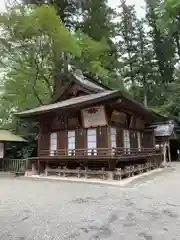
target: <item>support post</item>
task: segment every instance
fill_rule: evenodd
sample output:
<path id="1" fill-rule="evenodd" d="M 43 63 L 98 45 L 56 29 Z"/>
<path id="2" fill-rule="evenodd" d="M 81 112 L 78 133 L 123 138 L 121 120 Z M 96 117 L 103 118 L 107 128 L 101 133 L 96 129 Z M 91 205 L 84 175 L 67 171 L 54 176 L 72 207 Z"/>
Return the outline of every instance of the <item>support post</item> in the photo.
<path id="1" fill-rule="evenodd" d="M 116 162 L 114 159 L 110 159 L 109 162 L 109 166 L 108 175 L 108 179 L 113 180 L 114 175 L 113 172 L 115 168 Z"/>
<path id="2" fill-rule="evenodd" d="M 170 147 L 170 141 L 168 141 L 168 152 L 169 162 L 171 162 L 171 158 Z"/>
<path id="3" fill-rule="evenodd" d="M 164 142 L 163 145 L 163 165 L 166 166 L 166 142 Z"/>
<path id="4" fill-rule="evenodd" d="M 37 175 L 38 174 L 37 167 L 37 163 L 32 163 L 32 175 Z"/>
<path id="5" fill-rule="evenodd" d="M 40 175 L 40 160 L 38 158 L 38 175 Z"/>
<path id="6" fill-rule="evenodd" d="M 113 171 L 108 171 L 108 178 L 109 180 L 113 180 Z"/>

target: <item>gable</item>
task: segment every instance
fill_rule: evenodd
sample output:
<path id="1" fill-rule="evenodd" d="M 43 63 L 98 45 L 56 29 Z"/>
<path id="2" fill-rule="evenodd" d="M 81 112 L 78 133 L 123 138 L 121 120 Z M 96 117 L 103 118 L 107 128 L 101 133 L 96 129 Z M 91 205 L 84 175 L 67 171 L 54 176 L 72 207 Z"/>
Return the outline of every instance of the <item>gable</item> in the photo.
<path id="1" fill-rule="evenodd" d="M 96 93 L 97 93 L 97 92 L 90 90 L 84 87 L 77 83 L 71 82 L 69 85 L 61 94 L 57 99 L 57 101 L 61 101 L 72 98 L 82 96 L 91 94 Z"/>
<path id="2" fill-rule="evenodd" d="M 105 91 L 110 90 L 109 88 L 99 83 L 94 80 L 89 78 L 85 75 L 82 74 L 80 70 L 79 72 L 78 70 L 74 72 L 76 73 L 72 73 L 68 75 L 66 79 L 66 83 L 62 86 L 59 86 L 57 90 L 56 89 L 56 93 L 52 100 L 53 103 L 56 102 L 65 100 L 70 98 L 87 95 Z"/>

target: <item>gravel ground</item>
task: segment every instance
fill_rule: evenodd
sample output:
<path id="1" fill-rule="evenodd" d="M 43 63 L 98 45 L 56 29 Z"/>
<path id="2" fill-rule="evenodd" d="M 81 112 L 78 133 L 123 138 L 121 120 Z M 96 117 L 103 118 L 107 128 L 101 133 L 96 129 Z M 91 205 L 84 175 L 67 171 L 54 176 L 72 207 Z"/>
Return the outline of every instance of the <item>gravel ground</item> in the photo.
<path id="1" fill-rule="evenodd" d="M 0 178 L 0 240 L 60 240 L 68 240 L 72 239 L 83 240 L 112 239 L 110 240 L 139 240 L 143 239 L 148 240 L 171 240 L 180 239 L 180 192 L 179 188 L 180 176 L 180 163 L 174 164 L 174 170 L 168 169 L 163 172 L 139 179 L 124 187 L 120 187 L 85 184 L 81 183 L 69 183 L 56 181 L 27 180 L 19 178 Z"/>

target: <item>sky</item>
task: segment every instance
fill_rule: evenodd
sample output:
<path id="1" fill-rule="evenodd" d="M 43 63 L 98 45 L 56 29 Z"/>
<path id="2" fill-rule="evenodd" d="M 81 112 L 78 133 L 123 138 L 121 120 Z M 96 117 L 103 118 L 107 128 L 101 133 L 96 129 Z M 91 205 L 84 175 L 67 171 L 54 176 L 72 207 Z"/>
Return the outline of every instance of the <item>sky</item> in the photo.
<path id="1" fill-rule="evenodd" d="M 143 17 L 145 14 L 145 10 L 143 9 L 145 6 L 145 0 L 126 0 L 127 4 L 134 5 L 135 5 L 136 9 L 137 12 L 139 17 Z M 110 7 L 111 5 L 114 9 L 115 8 L 119 5 L 120 5 L 120 0 L 108 0 Z"/>
<path id="2" fill-rule="evenodd" d="M 139 8 L 144 5 L 144 0 L 127 0 L 125 1 L 129 4 L 136 5 L 137 8 Z M 109 0 L 109 4 L 114 7 L 117 7 L 115 6 L 120 5 L 120 0 Z"/>
<path id="3" fill-rule="evenodd" d="M 143 16 L 144 14 L 144 12 L 142 8 L 144 5 L 144 0 L 126 0 L 128 4 L 131 4 L 136 6 L 136 9 L 139 16 Z M 119 4 L 120 6 L 120 0 L 107 0 L 109 1 L 109 5 L 110 5 L 114 8 L 118 6 Z M 5 1 L 7 0 L 0 0 L 0 11 L 4 11 L 5 9 Z"/>
<path id="4" fill-rule="evenodd" d="M 0 11 L 4 11 L 5 9 L 5 0 L 0 0 Z M 110 0 L 112 1 L 114 0 Z"/>

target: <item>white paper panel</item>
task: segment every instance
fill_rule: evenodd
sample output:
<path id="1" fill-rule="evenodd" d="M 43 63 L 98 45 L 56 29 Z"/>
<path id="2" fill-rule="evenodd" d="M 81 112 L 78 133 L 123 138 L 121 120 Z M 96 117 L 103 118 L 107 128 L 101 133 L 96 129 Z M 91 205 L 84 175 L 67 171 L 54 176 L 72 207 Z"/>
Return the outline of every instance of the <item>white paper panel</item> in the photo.
<path id="1" fill-rule="evenodd" d="M 75 137 L 75 131 L 68 131 L 68 137 Z"/>
<path id="2" fill-rule="evenodd" d="M 75 137 L 70 137 L 69 139 L 68 137 L 68 142 L 71 143 L 75 143 Z"/>
<path id="3" fill-rule="evenodd" d="M 57 133 L 51 133 L 50 138 L 50 156 L 54 156 L 55 154 L 56 149 L 57 151 Z"/>
<path id="4" fill-rule="evenodd" d="M 92 151 L 92 148 L 95 156 L 97 153 L 96 149 L 97 147 L 97 142 L 96 129 L 88 129 L 87 134 L 87 146 L 89 150 L 88 151 L 88 155 L 91 155 Z"/>
<path id="5" fill-rule="evenodd" d="M 116 135 L 116 128 L 111 128 L 111 134 Z"/>
<path id="6" fill-rule="evenodd" d="M 70 150 L 68 153 L 68 155 L 71 155 L 72 154 L 72 150 L 75 150 L 75 131 L 68 131 L 68 150 Z"/>
<path id="7" fill-rule="evenodd" d="M 128 130 L 124 130 L 124 148 L 126 148 L 130 150 L 130 142 L 129 131 Z"/>
<path id="8" fill-rule="evenodd" d="M 68 143 L 68 149 L 70 150 L 74 150 L 75 148 L 75 143 Z"/>

